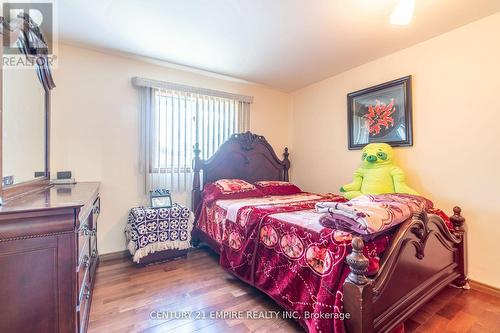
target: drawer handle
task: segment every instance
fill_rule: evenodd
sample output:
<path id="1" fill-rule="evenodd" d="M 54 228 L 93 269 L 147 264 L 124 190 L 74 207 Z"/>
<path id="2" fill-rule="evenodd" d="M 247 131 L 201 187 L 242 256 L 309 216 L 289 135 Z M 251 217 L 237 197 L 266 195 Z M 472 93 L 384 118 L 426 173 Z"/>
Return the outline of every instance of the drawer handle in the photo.
<path id="1" fill-rule="evenodd" d="M 90 289 L 88 285 L 85 285 L 85 293 L 84 291 L 83 296 L 85 299 L 89 299 L 90 297 Z"/>
<path id="2" fill-rule="evenodd" d="M 89 235 L 90 233 L 90 229 L 89 231 L 88 226 L 86 223 L 84 226 L 80 227 L 79 231 L 80 231 L 85 235 Z"/>
<path id="3" fill-rule="evenodd" d="M 87 299 L 87 301 L 90 297 L 90 287 L 89 287 L 86 282 L 83 286 L 83 289 L 80 294 L 78 303 L 77 307 L 77 311 L 80 311 L 83 299 Z"/>
<path id="4" fill-rule="evenodd" d="M 87 268 L 88 266 L 89 268 L 90 262 L 88 255 L 84 255 L 83 259 L 82 257 L 82 262 L 83 266 Z"/>

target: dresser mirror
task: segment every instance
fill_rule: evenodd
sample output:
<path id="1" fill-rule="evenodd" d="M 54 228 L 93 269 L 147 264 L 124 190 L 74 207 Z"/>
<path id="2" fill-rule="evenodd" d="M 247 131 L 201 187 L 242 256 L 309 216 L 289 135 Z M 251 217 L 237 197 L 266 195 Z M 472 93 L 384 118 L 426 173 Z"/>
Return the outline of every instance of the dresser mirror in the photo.
<path id="1" fill-rule="evenodd" d="M 7 33 L 11 36 L 16 36 L 13 40 L 18 47 L 19 52 L 18 56 L 32 61 L 33 66 L 20 65 L 12 66 L 1 66 L 1 128 L 2 132 L 1 139 L 1 196 L 3 200 L 49 184 L 49 132 L 50 90 L 55 87 L 51 74 L 47 56 L 47 49 L 39 46 L 45 44 L 41 33 L 37 26 L 28 15 L 17 17 L 16 22 L 9 23 L 2 20 L 2 34 Z M 9 56 L 3 44 L 2 51 L 2 60 Z"/>
<path id="2" fill-rule="evenodd" d="M 21 183 L 47 176 L 46 159 L 47 154 L 46 149 L 46 125 L 45 92 L 36 75 L 35 70 L 30 69 L 4 68 L 2 82 L 2 158 L 2 183 L 4 187 Z"/>

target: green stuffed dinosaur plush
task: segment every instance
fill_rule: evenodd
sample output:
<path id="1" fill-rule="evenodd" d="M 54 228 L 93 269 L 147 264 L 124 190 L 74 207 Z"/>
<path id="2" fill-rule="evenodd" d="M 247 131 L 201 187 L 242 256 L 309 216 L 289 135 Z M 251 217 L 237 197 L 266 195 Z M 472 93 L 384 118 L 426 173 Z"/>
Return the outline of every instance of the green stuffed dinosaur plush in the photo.
<path id="1" fill-rule="evenodd" d="M 363 148 L 362 161 L 362 165 L 354 173 L 354 179 L 352 183 L 342 186 L 340 189 L 344 197 L 350 200 L 358 196 L 365 194 L 404 193 L 411 194 L 419 194 L 405 183 L 405 175 L 402 169 L 393 163 L 393 150 L 391 146 L 385 143 L 372 143 L 367 145 Z"/>

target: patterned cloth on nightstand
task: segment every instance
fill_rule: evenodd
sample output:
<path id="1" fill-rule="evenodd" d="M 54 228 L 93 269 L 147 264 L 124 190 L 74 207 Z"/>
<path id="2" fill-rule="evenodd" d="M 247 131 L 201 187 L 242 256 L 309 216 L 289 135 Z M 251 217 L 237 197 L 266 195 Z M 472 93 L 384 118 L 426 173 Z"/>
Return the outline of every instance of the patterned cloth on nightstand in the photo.
<path id="1" fill-rule="evenodd" d="M 194 215 L 189 209 L 178 204 L 174 204 L 171 208 L 156 208 L 138 207 L 131 209 L 125 231 L 128 244 L 128 248 L 133 257 L 133 261 L 139 263 L 140 259 L 151 253 L 164 250 L 175 249 L 182 250 L 190 247 L 191 233 L 193 227 Z"/>

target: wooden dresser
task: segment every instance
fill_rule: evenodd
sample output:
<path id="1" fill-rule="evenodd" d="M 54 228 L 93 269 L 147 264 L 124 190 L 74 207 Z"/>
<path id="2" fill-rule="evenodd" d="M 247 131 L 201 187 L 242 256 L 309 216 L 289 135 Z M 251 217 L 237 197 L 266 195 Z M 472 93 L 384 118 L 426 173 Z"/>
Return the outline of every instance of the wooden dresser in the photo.
<path id="1" fill-rule="evenodd" d="M 73 185 L 64 185 L 52 186 L 8 200 L 0 209 L 0 332 L 27 332 L 31 333 L 76 332 L 85 332 L 87 326 L 96 267 L 98 263 L 97 238 L 97 223 L 100 210 L 99 183 L 83 182 Z"/>

